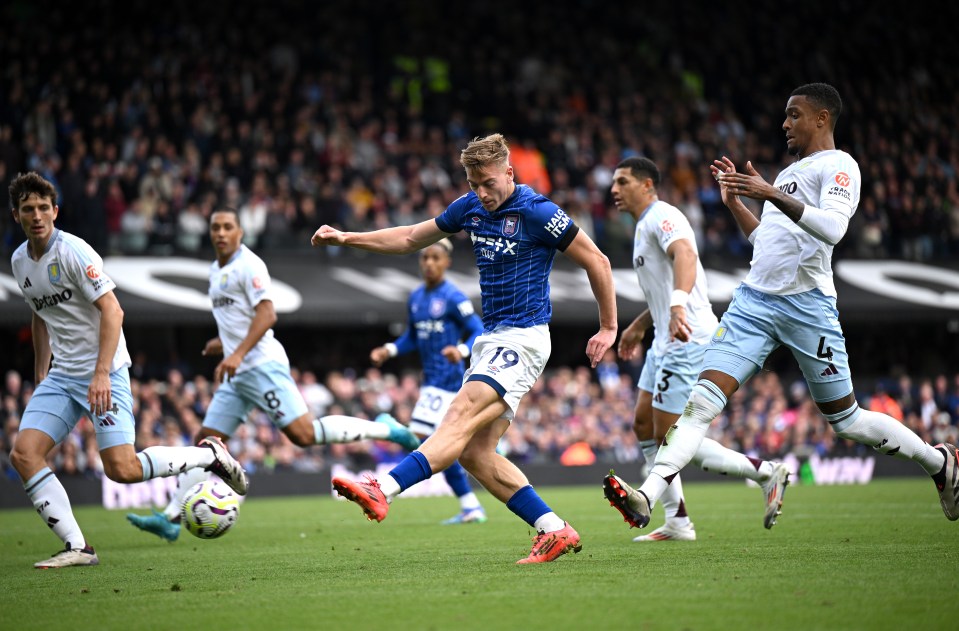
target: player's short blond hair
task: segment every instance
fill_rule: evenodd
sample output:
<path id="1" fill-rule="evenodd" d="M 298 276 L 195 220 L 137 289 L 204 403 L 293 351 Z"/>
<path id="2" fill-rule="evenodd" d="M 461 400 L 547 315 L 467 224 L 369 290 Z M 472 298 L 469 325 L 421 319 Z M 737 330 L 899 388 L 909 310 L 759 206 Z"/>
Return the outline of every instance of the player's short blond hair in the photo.
<path id="1" fill-rule="evenodd" d="M 467 169 L 484 167 L 496 164 L 508 164 L 510 153 L 508 143 L 502 134 L 496 133 L 488 136 L 475 138 L 462 150 L 460 160 L 463 167 Z"/>

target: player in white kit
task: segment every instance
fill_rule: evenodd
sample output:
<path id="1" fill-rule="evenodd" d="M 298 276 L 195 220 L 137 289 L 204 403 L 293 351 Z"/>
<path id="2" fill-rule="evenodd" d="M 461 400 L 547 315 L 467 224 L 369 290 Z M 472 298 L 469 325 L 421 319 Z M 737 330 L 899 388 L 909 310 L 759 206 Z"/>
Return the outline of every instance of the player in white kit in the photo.
<path id="1" fill-rule="evenodd" d="M 112 480 L 128 484 L 177 474 L 184 470 L 214 471 L 240 495 L 247 493 L 246 473 L 217 438 L 208 438 L 195 447 L 150 447 L 137 454 L 134 449 L 135 431 L 128 368 L 131 362 L 122 329 L 123 312 L 114 293 L 115 283 L 104 273 L 102 259 L 85 241 L 54 227 L 59 210 L 53 185 L 34 172 L 18 176 L 9 188 L 13 216 L 26 232 L 27 240 L 12 255 L 13 274 L 32 312 L 36 390 L 25 409 L 10 460 L 21 478 L 26 491 L 41 518 L 65 544 L 64 549 L 35 565 L 38 569 L 99 564 L 98 557 L 81 532 L 62 484 L 46 464 L 47 454 L 67 437 L 82 417 L 88 417 L 94 425 L 104 473 Z"/>
<path id="2" fill-rule="evenodd" d="M 655 335 L 641 373 L 635 415 L 634 430 L 647 462 L 652 464 L 667 430 L 679 418 L 698 376 L 707 345 L 718 324 L 708 297 L 706 276 L 698 255 L 698 248 L 691 225 L 679 209 L 659 199 L 657 189 L 661 175 L 655 163 L 646 157 L 631 157 L 621 162 L 615 170 L 611 190 L 614 203 L 620 211 L 630 213 L 636 220 L 633 257 L 633 265 L 649 306 L 622 333 L 618 347 L 619 356 L 624 359 L 637 358 L 647 329 L 655 326 Z M 752 480 L 762 485 L 766 502 L 764 525 L 770 529 L 775 523 L 789 473 L 784 465 L 746 456 L 723 446 L 712 439 L 705 438 L 691 461 L 705 470 Z M 696 538 L 694 527 L 688 516 L 680 479 L 677 474 L 662 497 L 667 523 L 649 534 L 636 537 L 635 542 L 678 540 L 689 541 Z"/>
<path id="3" fill-rule="evenodd" d="M 290 373 L 290 365 L 285 349 L 275 337 L 272 328 L 277 319 L 272 299 L 271 278 L 264 262 L 241 242 L 243 234 L 236 210 L 222 206 L 212 213 L 210 221 L 210 236 L 218 259 L 211 264 L 209 292 L 219 335 L 207 342 L 202 354 L 225 356 L 214 371 L 214 382 L 218 385 L 196 439 L 201 442 L 209 437 L 225 440 L 232 436 L 254 406 L 262 409 L 294 444 L 304 447 L 320 444 L 352 442 L 367 439 L 391 440 L 412 451 L 419 445 L 419 439 L 407 428 L 386 414 L 378 416 L 376 422 L 342 415 L 333 415 L 314 420 Z M 128 520 L 136 526 L 170 541 L 177 540 L 180 531 L 179 518 L 183 499 L 191 487 L 207 477 L 202 471 L 190 471 L 179 478 L 177 491 L 163 512 L 154 511 L 152 515 L 127 514 Z"/>
<path id="4" fill-rule="evenodd" d="M 611 475 L 605 485 L 615 487 L 616 506 L 632 526 L 645 527 L 652 507 L 678 472 L 693 458 L 712 419 L 720 413 L 730 396 L 762 366 L 768 354 L 781 345 L 790 349 L 801 367 L 813 399 L 838 436 L 866 444 L 883 454 L 916 461 L 934 480 L 946 518 L 959 520 L 959 454 L 952 444 L 929 445 L 901 423 L 884 414 L 859 408 L 853 389 L 844 338 L 839 322 L 831 265 L 833 248 L 844 235 L 859 202 L 861 181 L 858 163 L 847 153 L 836 149 L 833 130 L 843 105 L 837 90 L 828 84 L 816 83 L 797 87 L 787 101 L 783 126 L 788 152 L 798 160 L 783 170 L 770 186 L 748 161 L 742 173 L 728 157 L 716 160 L 710 168 L 721 185 L 723 200 L 754 248 L 750 272 L 739 287 L 707 350 L 702 372 L 679 421 L 667 433 L 649 477 L 638 491 Z M 764 201 L 761 218 L 756 217 L 742 202 L 741 196 Z"/>

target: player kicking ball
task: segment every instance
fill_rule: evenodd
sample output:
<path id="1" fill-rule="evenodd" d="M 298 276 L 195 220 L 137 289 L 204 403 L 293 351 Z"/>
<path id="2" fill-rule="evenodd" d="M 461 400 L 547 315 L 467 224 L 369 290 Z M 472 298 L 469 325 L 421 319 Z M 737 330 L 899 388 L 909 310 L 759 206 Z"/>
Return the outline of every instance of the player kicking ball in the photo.
<path id="1" fill-rule="evenodd" d="M 332 484 L 339 493 L 360 505 L 369 520 L 381 521 L 387 517 L 391 501 L 405 489 L 449 467 L 456 459 L 494 496 L 537 532 L 529 555 L 517 562 L 523 564 L 550 562 L 570 551 L 577 552 L 583 547 L 578 533 L 540 498 L 519 468 L 496 451 L 497 443 L 508 428 L 522 398 L 541 375 L 552 348 L 548 326 L 551 316 L 548 279 L 556 252 L 562 252 L 585 270 L 599 309 L 600 330 L 587 342 L 586 353 L 594 368 L 614 342 L 617 331 L 616 305 L 612 274 L 608 259 L 559 206 L 527 186 L 514 183 L 507 142 L 500 133 L 471 141 L 460 155 L 471 191 L 450 204 L 440 216 L 411 226 L 400 226 L 365 233 L 343 232 L 325 224 L 312 237 L 313 245 L 346 246 L 383 254 L 407 254 L 427 247 L 456 232 L 465 231 L 470 237 L 480 274 L 484 331 L 474 342 L 469 369 L 441 424 L 430 438 L 383 477 L 360 483 L 335 477 Z"/>

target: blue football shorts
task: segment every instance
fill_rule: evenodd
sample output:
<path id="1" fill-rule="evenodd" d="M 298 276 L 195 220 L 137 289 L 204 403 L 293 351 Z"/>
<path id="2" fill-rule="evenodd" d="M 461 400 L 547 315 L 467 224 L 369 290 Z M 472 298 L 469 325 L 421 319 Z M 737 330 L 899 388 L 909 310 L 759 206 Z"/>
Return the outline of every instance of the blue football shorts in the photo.
<path id="1" fill-rule="evenodd" d="M 203 426 L 231 436 L 246 418 L 253 407 L 257 407 L 270 417 L 273 423 L 280 428 L 285 427 L 298 418 L 308 413 L 308 407 L 291 376 L 289 367 L 274 361 L 265 363 L 235 375 L 232 379 L 219 385 L 210 404 L 203 421 Z"/>
<path id="2" fill-rule="evenodd" d="M 760 370 L 769 354 L 781 345 L 789 348 L 801 368 L 813 399 L 818 402 L 828 402 L 844 397 L 853 391 L 845 341 L 839 321 L 835 298 L 826 296 L 818 289 L 791 295 L 766 294 L 741 284 L 736 290 L 728 309 L 722 317 L 706 351 L 702 369 L 719 371 L 735 377 L 741 385 Z"/>
<path id="3" fill-rule="evenodd" d="M 135 444 L 135 422 L 132 410 L 132 397 L 128 369 L 124 367 L 110 374 L 113 408 L 100 417 L 94 417 L 90 411 L 90 405 L 87 399 L 90 381 L 89 377 L 80 378 L 52 372 L 37 386 L 22 416 L 19 430 L 34 429 L 46 433 L 59 445 L 74 428 L 82 417 L 89 417 L 94 424 L 98 446 L 101 451 L 108 448 L 128 444 Z"/>
<path id="4" fill-rule="evenodd" d="M 658 356 L 651 352 L 647 352 L 638 384 L 639 389 L 652 394 L 652 407 L 671 414 L 682 414 L 693 386 L 698 379 L 708 344 L 685 343 L 671 346 L 664 355 Z"/>

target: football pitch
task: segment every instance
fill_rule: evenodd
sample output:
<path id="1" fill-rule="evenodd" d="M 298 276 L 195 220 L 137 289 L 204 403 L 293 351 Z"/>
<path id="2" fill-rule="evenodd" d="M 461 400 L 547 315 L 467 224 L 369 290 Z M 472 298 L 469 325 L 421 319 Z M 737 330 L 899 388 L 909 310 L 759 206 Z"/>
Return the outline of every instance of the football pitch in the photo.
<path id="1" fill-rule="evenodd" d="M 761 491 L 733 482 L 686 484 L 686 495 L 699 540 L 689 543 L 631 543 L 638 530 L 630 530 L 603 498 L 599 480 L 595 487 L 541 488 L 544 499 L 582 534 L 584 549 L 548 564 L 518 567 L 514 561 L 527 555 L 533 532 L 490 496 L 481 495 L 489 515 L 488 523 L 443 527 L 437 523 L 457 511 L 454 498 L 397 499 L 385 523 L 368 523 L 357 506 L 329 497 L 251 499 L 242 505 L 237 526 L 220 540 L 202 541 L 184 532 L 174 545 L 132 528 L 121 512 L 86 506 L 76 511 L 82 527 L 101 558 L 100 567 L 36 571 L 31 565 L 56 550 L 58 542 L 30 509 L 0 511 L 0 628 L 7 629 L 324 629 L 690 629 L 956 629 L 959 623 L 959 524 L 944 519 L 932 484 L 918 478 L 876 481 L 866 486 L 789 487 L 780 523 L 770 531 L 763 529 Z M 661 509 L 656 508 L 651 528 L 662 523 Z"/>

